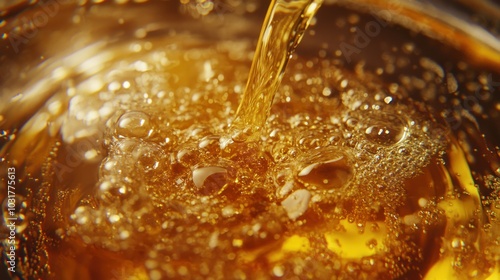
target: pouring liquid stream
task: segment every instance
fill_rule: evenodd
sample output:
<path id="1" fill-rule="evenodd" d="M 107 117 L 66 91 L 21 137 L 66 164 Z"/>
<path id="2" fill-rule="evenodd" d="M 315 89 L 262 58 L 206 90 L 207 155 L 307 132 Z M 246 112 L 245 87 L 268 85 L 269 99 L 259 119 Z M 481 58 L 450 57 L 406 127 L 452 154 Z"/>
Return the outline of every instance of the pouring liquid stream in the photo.
<path id="1" fill-rule="evenodd" d="M 261 31 L 245 90 L 237 111 L 236 116 L 231 125 L 231 135 L 236 141 L 254 140 L 259 137 L 258 131 L 265 125 L 276 92 L 281 82 L 287 63 L 296 47 L 300 42 L 306 29 L 323 2 L 322 0 L 300 0 L 296 1 L 274 0 L 270 5 Z"/>

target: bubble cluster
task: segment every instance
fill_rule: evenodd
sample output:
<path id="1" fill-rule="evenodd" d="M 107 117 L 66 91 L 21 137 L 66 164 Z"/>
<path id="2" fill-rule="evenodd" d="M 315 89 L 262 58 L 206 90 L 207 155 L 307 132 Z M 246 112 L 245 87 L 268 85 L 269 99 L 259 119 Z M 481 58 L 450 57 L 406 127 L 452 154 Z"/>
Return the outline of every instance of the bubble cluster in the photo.
<path id="1" fill-rule="evenodd" d="M 134 253 L 140 247 L 149 252 L 148 259 L 136 265 L 152 278 L 175 277 L 193 278 L 214 275 L 243 278 L 253 274 L 252 263 L 259 259 L 258 275 L 264 278 L 300 275 L 313 266 L 318 275 L 333 275 L 351 270 L 359 275 L 405 275 L 408 263 L 395 264 L 397 257 L 388 252 L 400 247 L 402 256 L 419 262 L 418 248 L 431 239 L 418 239 L 422 226 L 431 233 L 440 231 L 440 224 L 423 216 L 424 212 L 438 214 L 436 197 L 424 191 L 408 199 L 413 182 L 433 161 L 448 144 L 437 124 L 419 107 L 399 100 L 398 91 L 388 94 L 380 84 L 361 83 L 356 75 L 336 69 L 334 65 L 304 60 L 297 57 L 290 62 L 291 71 L 286 75 L 268 121 L 258 141 L 245 143 L 227 136 L 226 131 L 237 105 L 246 76 L 228 72 L 226 61 L 238 67 L 239 61 L 233 61 L 225 51 L 215 53 L 208 49 L 195 48 L 182 56 L 174 50 L 151 52 L 150 57 L 162 55 L 171 62 L 163 65 L 155 59 L 142 59 L 141 69 L 131 60 L 131 69 L 105 76 L 100 94 L 105 100 L 96 111 L 105 111 L 106 104 L 119 104 L 120 110 L 113 113 L 104 121 L 106 158 L 102 161 L 93 201 L 81 201 L 71 216 L 72 229 L 68 235 L 111 251 Z M 359 253 L 347 253 L 341 246 L 349 246 L 342 231 L 360 238 Z M 409 245 L 401 247 L 393 238 L 405 231 L 411 231 Z M 307 259 L 316 254 L 329 255 L 326 263 L 314 263 Z M 140 78 L 131 79 L 126 71 L 140 72 Z M 167 77 L 158 77 L 161 68 L 169 70 Z M 449 187 L 445 183 L 434 186 L 442 192 Z M 408 208 L 405 204 L 423 206 Z M 329 90 L 320 87 L 329 83 Z M 207 73 L 191 77 L 193 73 Z M 366 256 L 371 259 L 364 265 Z"/>
<path id="2" fill-rule="evenodd" d="M 318 58 L 296 56 L 290 61 L 267 122 L 255 141 L 242 141 L 228 132 L 245 84 L 250 64 L 251 43 L 224 41 L 209 43 L 181 34 L 169 37 L 134 41 L 113 46 L 108 52 L 109 60 L 100 71 L 68 83 L 66 98 L 51 100 L 27 129 L 34 135 L 43 129 L 36 124 L 54 120 L 61 128 L 50 133 L 60 136 L 44 166 L 41 193 L 46 192 L 55 206 L 42 217 L 55 216 L 43 224 L 52 235 L 31 242 L 43 244 L 54 257 L 54 267 L 61 267 L 57 258 L 65 254 L 83 254 L 102 278 L 134 277 L 156 279 L 275 279 L 309 279 L 342 278 L 392 279 L 427 275 L 432 278 L 451 267 L 472 277 L 483 277 L 498 259 L 498 222 L 498 197 L 480 198 L 464 155 L 442 118 L 423 103 L 408 97 L 416 90 L 422 100 L 449 99 L 450 95 L 437 97 L 435 92 L 458 90 L 466 75 L 452 75 L 430 58 L 422 58 L 415 65 L 423 69 L 421 76 L 401 74 L 397 81 L 384 83 L 381 75 L 408 68 L 408 61 L 391 52 L 381 54 L 386 66 L 372 71 L 361 64 L 349 70 L 323 52 Z M 25 199 L 18 195 L 18 217 L 25 218 L 18 228 L 19 233 L 28 228 Z M 490 193 L 498 192 L 498 178 L 484 176 Z M 488 87 L 487 76 L 467 85 L 474 91 L 480 83 L 484 92 Z M 406 55 L 416 52 L 417 45 L 404 44 L 400 51 Z M 144 39 L 146 30 L 136 30 L 135 39 Z M 351 14 L 347 21 L 353 24 L 361 19 Z M 65 164 L 63 180 L 59 180 L 61 164 Z M 98 145 L 86 145 L 89 139 Z M 61 111 L 67 102 L 68 111 Z"/>

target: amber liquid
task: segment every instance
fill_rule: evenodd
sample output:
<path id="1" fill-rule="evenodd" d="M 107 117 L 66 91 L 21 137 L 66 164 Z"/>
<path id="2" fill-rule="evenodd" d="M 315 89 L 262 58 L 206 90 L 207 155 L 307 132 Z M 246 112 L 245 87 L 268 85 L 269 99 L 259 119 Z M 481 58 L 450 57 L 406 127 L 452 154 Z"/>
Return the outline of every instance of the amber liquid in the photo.
<path id="1" fill-rule="evenodd" d="M 310 22 L 321 5 L 322 1 L 301 0 L 303 1 L 275 1 L 271 2 L 261 33 L 244 93 L 235 117 L 232 123 L 233 137 L 239 140 L 253 140 L 259 137 L 259 130 L 264 127 L 276 92 L 281 82 L 287 63 L 296 47 L 299 43 Z"/>
<path id="2" fill-rule="evenodd" d="M 252 62 L 252 43 L 243 39 L 212 41 L 189 34 L 174 34 L 122 42 L 109 47 L 94 57 L 99 70 L 88 66 L 89 74 L 71 76 L 2 148 L 2 162 L 19 167 L 24 192 L 19 194 L 23 224 L 19 227 L 20 249 L 17 275 L 24 278 L 65 279 L 324 279 L 421 279 L 473 277 L 479 279 L 494 278 L 498 269 L 498 222 L 494 218 L 498 210 L 498 174 L 489 175 L 487 198 L 475 185 L 477 174 L 472 173 L 461 142 L 465 139 L 448 126 L 438 110 L 410 97 L 424 78 L 433 92 L 440 92 L 444 79 L 448 85 L 472 83 L 467 76 L 442 76 L 443 67 L 426 57 L 420 60 L 422 73 L 410 74 L 399 59 L 422 55 L 418 45 L 402 44 L 397 54 L 390 50 L 381 56 L 388 58 L 382 73 L 392 67 L 409 78 L 387 83 L 379 71 L 361 63 L 351 70 L 336 57 L 321 50 L 313 54 L 297 54 L 287 62 L 296 40 L 310 18 L 301 17 L 313 3 L 305 2 L 293 8 L 270 38 L 278 42 L 266 45 L 262 36 Z M 273 14 L 268 14 L 264 30 L 272 24 Z M 82 55 L 78 53 L 65 58 L 71 61 Z M 54 75 L 69 75 L 60 68 Z M 358 23 L 347 16 L 346 22 Z"/>

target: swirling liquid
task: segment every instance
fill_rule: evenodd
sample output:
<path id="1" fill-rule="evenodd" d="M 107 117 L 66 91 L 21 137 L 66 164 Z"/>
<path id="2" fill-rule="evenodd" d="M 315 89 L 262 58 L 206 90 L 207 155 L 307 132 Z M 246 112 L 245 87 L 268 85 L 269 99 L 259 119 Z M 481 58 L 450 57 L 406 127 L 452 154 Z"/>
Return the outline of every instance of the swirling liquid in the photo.
<path id="1" fill-rule="evenodd" d="M 74 53 L 61 53 L 35 71 L 27 71 L 30 83 L 7 86 L 24 90 L 11 101 L 13 105 L 30 104 L 25 98 L 32 92 L 49 95 L 26 120 L 14 116 L 14 105 L 2 109 L 6 137 L 2 149 L 2 165 L 18 167 L 20 215 L 18 271 L 11 277 L 71 279 L 291 279 L 380 279 L 461 278 L 494 279 L 498 276 L 499 184 L 497 155 L 470 139 L 466 124 L 459 130 L 451 126 L 444 107 L 456 101 L 458 88 L 465 92 L 478 89 L 498 113 L 498 98 L 485 94 L 492 91 L 486 70 L 478 70 L 464 62 L 449 60 L 439 63 L 424 54 L 428 45 L 394 26 L 392 32 L 406 34 L 411 41 L 395 42 L 380 54 L 383 61 L 375 68 L 362 60 L 352 68 L 326 47 L 314 52 L 304 51 L 292 56 L 275 94 L 269 115 L 257 116 L 268 120 L 245 140 L 227 138 L 227 131 L 235 122 L 236 110 L 246 107 L 244 91 L 249 72 L 257 71 L 260 77 L 278 77 L 281 73 L 266 67 L 251 69 L 253 41 L 238 37 L 217 40 L 149 25 L 137 27 L 131 38 L 111 43 L 98 40 Z M 337 7 L 338 32 L 370 21 L 370 17 Z M 95 6 L 84 14 L 89 20 L 114 13 L 115 5 Z M 482 172 L 471 171 L 471 161 L 481 166 Z M 490 114 L 489 107 L 481 107 L 482 112 Z M 474 148 L 485 156 L 474 156 Z M 472 112 L 464 123 L 474 119 Z"/>

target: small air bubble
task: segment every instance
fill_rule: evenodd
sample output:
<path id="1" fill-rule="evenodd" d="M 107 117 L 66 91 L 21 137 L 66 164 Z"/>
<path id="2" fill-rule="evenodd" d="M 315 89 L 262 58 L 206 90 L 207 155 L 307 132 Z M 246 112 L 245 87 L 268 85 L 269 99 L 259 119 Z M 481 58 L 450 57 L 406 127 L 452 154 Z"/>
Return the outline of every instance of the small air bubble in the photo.
<path id="1" fill-rule="evenodd" d="M 274 276 L 279 277 L 281 277 L 285 275 L 283 266 L 279 265 L 275 265 L 273 268 L 273 272 Z"/>
<path id="2" fill-rule="evenodd" d="M 332 92 L 330 88 L 326 87 L 325 87 L 322 92 L 322 95 L 328 97 L 326 96 L 330 96 Z"/>
<path id="3" fill-rule="evenodd" d="M 144 28 L 140 28 L 138 29 L 134 32 L 134 36 L 137 38 L 141 38 L 141 39 L 146 37 L 147 33 L 147 32 Z"/>
<path id="4" fill-rule="evenodd" d="M 426 207 L 428 204 L 428 200 L 424 198 L 420 198 L 418 201 L 419 206 L 422 207 Z"/>
<path id="5" fill-rule="evenodd" d="M 151 280 L 158 280 L 162 279 L 162 275 L 160 271 L 158 270 L 152 270 L 151 272 L 150 270 L 149 276 Z"/>

